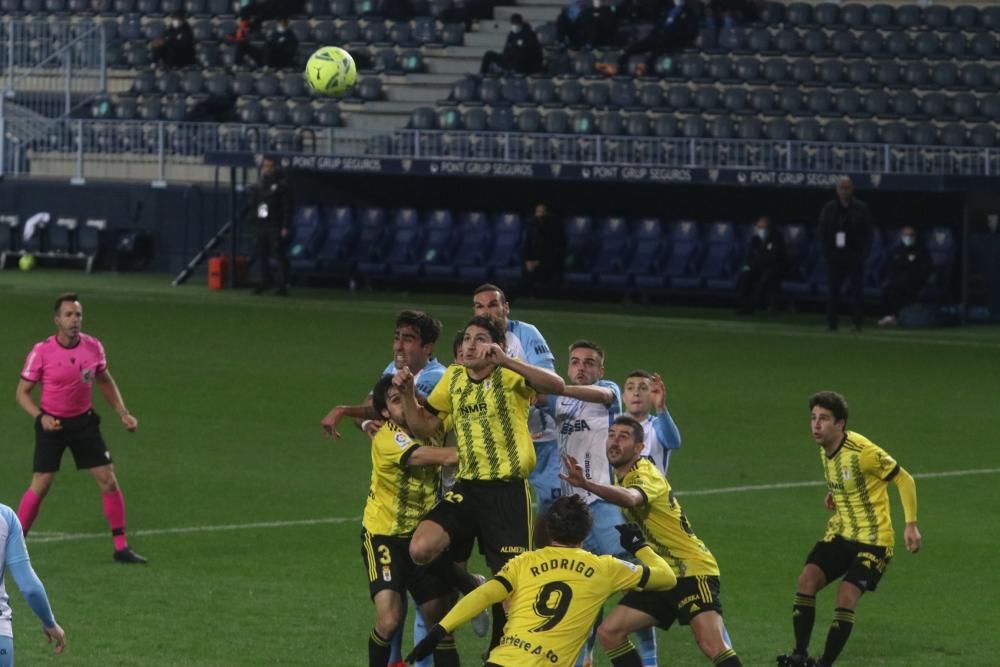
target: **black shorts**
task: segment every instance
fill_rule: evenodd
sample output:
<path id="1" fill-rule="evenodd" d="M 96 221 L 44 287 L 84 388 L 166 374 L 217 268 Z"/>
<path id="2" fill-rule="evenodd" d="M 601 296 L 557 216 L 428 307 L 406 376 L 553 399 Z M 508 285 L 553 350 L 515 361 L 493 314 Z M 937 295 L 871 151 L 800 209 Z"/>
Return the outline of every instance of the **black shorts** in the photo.
<path id="1" fill-rule="evenodd" d="M 91 409 L 84 414 L 69 418 L 59 418 L 62 429 L 53 431 L 43 431 L 40 417 L 35 420 L 35 445 L 33 469 L 34 473 L 47 473 L 59 471 L 64 450 L 69 446 L 78 470 L 93 468 L 113 463 L 112 459 L 99 429 L 100 421 L 99 415 Z"/>
<path id="2" fill-rule="evenodd" d="M 409 591 L 417 605 L 451 593 L 451 587 L 443 573 L 444 564 L 440 559 L 428 566 L 417 566 L 411 559 L 409 553 L 410 538 L 372 534 L 362 528 L 361 537 L 361 556 L 368 575 L 370 595 L 373 599 L 377 593 L 383 590 L 392 590 L 402 593 Z"/>
<path id="3" fill-rule="evenodd" d="M 678 578 L 677 585 L 672 589 L 665 591 L 631 591 L 625 594 L 619 604 L 647 613 L 655 618 L 659 627 L 666 630 L 676 621 L 681 625 L 689 625 L 692 618 L 705 611 L 714 611 L 722 615 L 723 611 L 720 595 L 720 577 L 709 576 L 687 576 Z"/>
<path id="4" fill-rule="evenodd" d="M 434 507 L 425 518 L 441 525 L 451 538 L 450 550 L 456 563 L 466 561 L 471 554 L 473 542 L 478 541 L 479 549 L 492 573 L 498 572 L 507 561 L 520 554 L 530 550 L 532 535 L 532 502 L 530 488 L 526 480 L 488 481 L 458 479 L 454 486 Z"/>
<path id="5" fill-rule="evenodd" d="M 849 540 L 838 535 L 829 540 L 817 542 L 807 557 L 806 564 L 814 564 L 822 570 L 829 583 L 842 576 L 844 581 L 850 582 L 863 591 L 874 592 L 893 555 L 893 548 L 867 544 Z"/>

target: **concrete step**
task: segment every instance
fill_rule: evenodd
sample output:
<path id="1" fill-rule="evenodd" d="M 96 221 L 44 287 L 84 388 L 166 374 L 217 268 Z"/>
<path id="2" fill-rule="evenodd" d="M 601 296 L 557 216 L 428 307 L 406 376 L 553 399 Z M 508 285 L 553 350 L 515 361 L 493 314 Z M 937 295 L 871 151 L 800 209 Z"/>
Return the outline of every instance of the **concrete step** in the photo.
<path id="1" fill-rule="evenodd" d="M 509 23 L 510 16 L 516 13 L 521 14 L 526 21 L 534 26 L 551 21 L 555 21 L 559 13 L 559 9 L 554 7 L 529 7 L 513 6 L 499 6 L 494 8 L 494 19 Z"/>
<path id="2" fill-rule="evenodd" d="M 481 58 L 455 58 L 447 57 L 443 58 L 433 57 L 429 57 L 424 60 L 427 69 L 431 72 L 441 74 L 449 74 L 460 75 L 474 73 L 478 73 L 481 62 Z"/>
<path id="3" fill-rule="evenodd" d="M 446 85 L 440 86 L 426 85 L 394 85 L 385 87 L 385 96 L 388 101 L 413 103 L 421 105 L 432 104 L 438 100 L 446 98 L 450 90 L 450 86 Z"/>
<path id="4" fill-rule="evenodd" d="M 344 114 L 345 129 L 375 131 L 384 132 L 404 128 L 410 117 L 410 113 L 403 114 L 397 113 L 373 113 L 364 112 L 360 113 L 348 113 Z"/>
<path id="5" fill-rule="evenodd" d="M 493 50 L 502 50 L 506 39 L 506 32 L 491 31 L 489 32 L 470 32 L 465 34 L 465 48 L 478 48 L 482 50 L 492 49 Z"/>
<path id="6" fill-rule="evenodd" d="M 408 114 L 414 108 L 424 104 L 412 101 L 387 101 L 370 101 L 355 105 L 342 105 L 342 108 L 349 108 L 354 109 L 366 114 Z"/>
<path id="7" fill-rule="evenodd" d="M 428 73 L 424 73 L 410 74 L 402 76 L 385 76 L 383 80 L 385 84 L 414 85 L 433 85 L 450 87 L 455 81 L 455 77 L 449 73 Z"/>

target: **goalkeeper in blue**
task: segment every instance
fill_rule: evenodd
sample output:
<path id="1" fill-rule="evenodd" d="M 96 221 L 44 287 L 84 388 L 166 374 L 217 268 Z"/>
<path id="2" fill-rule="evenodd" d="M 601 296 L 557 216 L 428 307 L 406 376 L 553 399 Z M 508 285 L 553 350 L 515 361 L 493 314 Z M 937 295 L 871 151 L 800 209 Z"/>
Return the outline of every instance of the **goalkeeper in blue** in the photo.
<path id="1" fill-rule="evenodd" d="M 34 613 L 42 621 L 44 634 L 48 637 L 50 643 L 55 642 L 54 653 L 62 653 L 66 643 L 64 631 L 55 621 L 44 587 L 31 566 L 24 540 L 21 524 L 15 512 L 8 506 L 0 504 L 0 667 L 14 667 L 14 652 L 12 622 L 12 614 L 4 582 L 4 573 L 9 572 Z"/>

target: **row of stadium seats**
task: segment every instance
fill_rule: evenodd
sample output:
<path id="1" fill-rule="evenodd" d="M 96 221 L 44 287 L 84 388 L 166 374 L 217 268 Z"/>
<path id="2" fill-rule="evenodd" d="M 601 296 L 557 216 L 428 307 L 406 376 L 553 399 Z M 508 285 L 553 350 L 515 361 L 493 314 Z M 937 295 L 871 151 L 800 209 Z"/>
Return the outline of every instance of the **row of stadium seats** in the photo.
<path id="1" fill-rule="evenodd" d="M 448 99 L 441 104 L 540 106 L 546 108 L 570 107 L 575 108 L 672 111 L 679 112 L 724 112 L 777 115 L 872 118 L 905 118 L 909 120 L 983 120 L 1000 121 L 1000 94 L 978 95 L 969 92 L 955 93 L 929 92 L 919 95 L 911 90 L 887 92 L 883 90 L 859 91 L 851 89 L 782 86 L 706 85 L 693 87 L 683 84 L 665 86 L 658 83 L 637 83 L 627 78 L 593 81 L 564 77 L 555 79 L 512 77 L 504 79 L 468 77 L 455 83 Z"/>
<path id="2" fill-rule="evenodd" d="M 626 113 L 581 110 L 569 112 L 559 109 L 542 111 L 530 108 L 516 110 L 508 106 L 462 108 L 445 106 L 438 108 L 420 107 L 412 113 L 409 128 L 420 130 L 451 130 L 511 132 L 542 132 L 552 134 L 564 134 L 675 138 L 756 139 L 842 142 L 961 146 L 991 147 L 998 144 L 997 125 L 990 123 L 977 124 L 892 121 L 884 123 L 867 120 L 830 119 L 822 122 L 815 117 L 805 116 L 791 120 L 784 117 L 775 117 L 763 120 L 755 116 L 699 113 L 687 115 L 642 112 Z"/>
<path id="3" fill-rule="evenodd" d="M 994 6 L 979 7 L 971 5 L 949 6 L 953 3 L 937 3 L 924 6 L 917 4 L 896 5 L 852 2 L 846 4 L 827 2 L 815 4 L 803 2 L 781 3 L 783 2 L 766 2 L 760 21 L 769 25 L 782 23 L 798 26 L 834 26 L 843 25 L 855 27 L 873 26 L 882 29 L 902 28 L 906 29 L 927 28 L 940 31 L 947 30 L 1000 30 L 1000 7 Z"/>
<path id="4" fill-rule="evenodd" d="M 501 213 L 492 218 L 483 212 L 454 213 L 437 209 L 422 216 L 415 208 L 401 208 L 393 214 L 381 208 L 320 207 L 306 206 L 295 210 L 289 254 L 294 272 L 303 275 L 346 275 L 355 272 L 369 282 L 408 282 L 420 279 L 433 283 L 452 282 L 475 283 L 490 279 L 508 286 L 520 283 L 521 217 L 515 213 Z M 618 216 L 597 220 L 583 215 L 565 219 L 566 236 L 564 285 L 575 288 L 601 288 L 620 293 L 635 290 L 645 293 L 704 290 L 730 292 L 736 287 L 736 276 L 752 227 L 726 222 L 662 221 L 656 217 L 629 221 Z M 822 291 L 827 276 L 811 228 L 798 224 L 781 227 L 788 249 L 788 270 L 782 287 L 786 294 L 802 297 Z M 942 289 L 949 283 L 956 254 L 956 242 L 951 227 L 934 228 L 925 240 Z M 866 287 L 874 297 L 882 283 L 885 252 L 897 242 L 898 229 L 878 229 L 866 267 Z"/>
<path id="5" fill-rule="evenodd" d="M 39 257 L 82 260 L 89 273 L 100 249 L 102 232 L 107 228 L 107 219 L 91 219 L 83 220 L 70 216 L 52 218 L 48 224 L 36 228 L 30 239 L 23 240 L 19 216 L 12 214 L 1 214 L 0 219 L 0 269 L 4 268 L 9 258 L 27 254 Z"/>
<path id="6" fill-rule="evenodd" d="M 116 122 L 83 124 L 82 131 L 82 146 L 84 151 L 91 154 L 119 154 L 123 153 L 157 155 L 161 149 L 168 155 L 199 157 L 208 151 L 291 152 L 301 151 L 304 145 L 313 145 L 316 140 L 315 133 L 310 129 L 301 130 L 284 127 L 265 128 L 244 123 L 185 125 L 180 126 L 168 123 L 135 123 L 126 125 Z M 66 127 L 54 126 L 49 128 L 45 136 L 31 140 L 29 147 L 36 153 L 54 152 L 59 153 L 75 152 L 80 144 L 77 139 L 78 126 L 70 122 Z"/>
<path id="7" fill-rule="evenodd" d="M 241 123 L 256 124 L 308 126 L 312 125 L 334 127 L 342 125 L 342 117 L 337 102 L 302 99 L 292 100 L 280 98 L 244 98 L 237 101 L 234 110 Z M 189 119 L 197 104 L 207 98 L 203 96 L 186 97 L 181 94 L 170 94 L 162 96 L 156 94 L 141 97 L 117 96 L 109 104 L 93 114 L 95 118 L 116 118 L 120 120 L 133 120 L 152 121 L 161 120 L 177 122 Z"/>
<path id="8" fill-rule="evenodd" d="M 182 8 L 191 17 L 234 17 L 238 4 L 232 0 L 0 0 L 0 11 L 9 16 L 43 16 L 47 14 L 62 18 L 72 15 L 77 17 L 129 15 L 136 14 L 151 18 L 165 17 Z M 378 4 L 377 0 L 304 0 L 302 15 L 315 18 L 340 18 L 373 15 L 377 13 Z M 451 5 L 450 0 L 413 0 L 412 5 L 417 15 L 439 14 L 441 10 Z"/>
<path id="9" fill-rule="evenodd" d="M 175 70 L 159 71 L 145 70 L 137 73 L 130 90 L 130 95 L 172 95 L 181 94 L 191 96 L 203 94 L 218 96 L 236 95 L 243 98 L 260 97 L 272 98 L 281 97 L 310 100 L 314 98 L 308 89 L 301 71 L 255 73 L 250 71 L 242 71 L 231 74 L 223 70 L 190 69 L 181 71 Z M 376 77 L 365 77 L 357 84 L 358 88 L 354 93 L 363 100 L 377 100 L 383 97 L 381 80 Z"/>

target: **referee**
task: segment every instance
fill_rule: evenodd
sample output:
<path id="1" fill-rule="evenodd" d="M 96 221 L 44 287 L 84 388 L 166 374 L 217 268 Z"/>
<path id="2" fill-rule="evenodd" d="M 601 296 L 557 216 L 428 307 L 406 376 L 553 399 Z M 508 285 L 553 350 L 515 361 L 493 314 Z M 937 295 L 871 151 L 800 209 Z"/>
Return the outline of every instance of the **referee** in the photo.
<path id="1" fill-rule="evenodd" d="M 99 428 L 100 418 L 93 410 L 92 389 L 95 382 L 106 400 L 117 413 L 123 426 L 130 432 L 136 431 L 138 422 L 125 406 L 118 388 L 109 371 L 103 347 L 98 339 L 81 333 L 82 307 L 76 293 L 65 293 L 56 298 L 54 320 L 58 333 L 33 346 L 22 371 L 16 394 L 17 402 L 35 421 L 35 448 L 32 480 L 21 500 L 17 513 L 25 535 L 27 535 L 51 486 L 66 447 L 72 452 L 77 469 L 90 471 L 102 492 L 103 509 L 111 530 L 115 549 L 113 557 L 116 562 L 128 564 L 145 564 L 147 560 L 133 551 L 128 544 L 125 532 L 125 503 L 115 475 L 112 460 Z M 37 383 L 41 385 L 39 405 L 33 400 L 32 393 Z"/>

